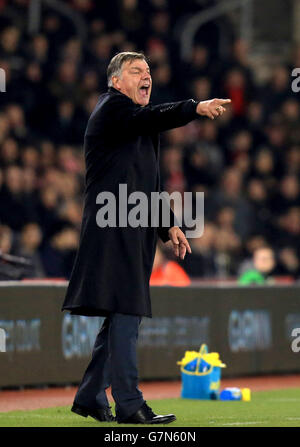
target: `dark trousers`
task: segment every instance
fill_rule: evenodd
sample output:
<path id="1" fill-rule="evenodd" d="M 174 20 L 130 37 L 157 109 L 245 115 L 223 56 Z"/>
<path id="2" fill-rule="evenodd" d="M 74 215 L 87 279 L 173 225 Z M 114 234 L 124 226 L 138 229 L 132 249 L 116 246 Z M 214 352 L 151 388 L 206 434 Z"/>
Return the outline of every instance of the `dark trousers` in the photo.
<path id="1" fill-rule="evenodd" d="M 111 385 L 112 395 L 116 404 L 116 415 L 119 422 L 134 414 L 142 405 L 144 401 L 141 391 L 138 389 L 137 348 L 138 331 L 141 320 L 139 316 L 116 313 L 109 315 L 104 321 L 95 343 L 91 360 L 81 382 L 73 403 L 94 409 L 103 408 L 109 406 L 105 390 Z"/>

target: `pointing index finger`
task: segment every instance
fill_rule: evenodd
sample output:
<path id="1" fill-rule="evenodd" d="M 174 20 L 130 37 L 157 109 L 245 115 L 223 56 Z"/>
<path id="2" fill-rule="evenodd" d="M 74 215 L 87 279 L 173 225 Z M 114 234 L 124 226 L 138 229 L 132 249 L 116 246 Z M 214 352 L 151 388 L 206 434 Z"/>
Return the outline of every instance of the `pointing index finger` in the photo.
<path id="1" fill-rule="evenodd" d="M 231 101 L 231 99 L 221 99 L 218 101 L 222 104 L 230 103 Z"/>

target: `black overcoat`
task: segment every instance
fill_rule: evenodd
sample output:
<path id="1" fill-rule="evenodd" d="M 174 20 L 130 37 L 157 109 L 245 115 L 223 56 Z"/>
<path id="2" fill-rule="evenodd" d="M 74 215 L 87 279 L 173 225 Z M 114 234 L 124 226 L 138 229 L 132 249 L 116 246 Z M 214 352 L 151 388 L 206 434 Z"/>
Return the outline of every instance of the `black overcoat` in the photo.
<path id="1" fill-rule="evenodd" d="M 144 107 L 134 104 L 130 98 L 111 87 L 107 93 L 102 94 L 89 120 L 85 134 L 84 144 L 86 167 L 86 178 L 85 199 L 79 246 L 62 310 L 70 310 L 72 314 L 105 316 L 110 312 L 114 312 L 152 317 L 149 286 L 158 235 L 165 243 L 168 239 L 168 228 L 140 227 L 112 227 L 100 228 L 96 221 L 96 214 L 100 207 L 96 202 L 97 195 L 103 191 L 109 191 L 118 196 L 119 184 L 127 184 L 127 193 L 142 191 L 150 198 L 151 192 L 160 191 L 159 168 L 159 132 L 184 125 L 197 117 L 196 110 L 197 102 L 191 99 L 184 101 L 153 106 L 149 105 Z"/>

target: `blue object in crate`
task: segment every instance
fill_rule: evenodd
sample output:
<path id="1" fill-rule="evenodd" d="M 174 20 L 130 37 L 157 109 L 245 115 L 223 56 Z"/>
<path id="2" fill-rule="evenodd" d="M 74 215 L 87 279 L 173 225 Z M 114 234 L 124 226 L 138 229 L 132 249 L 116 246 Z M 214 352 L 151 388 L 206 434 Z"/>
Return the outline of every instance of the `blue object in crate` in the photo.
<path id="1" fill-rule="evenodd" d="M 196 370 L 198 359 L 194 359 L 194 360 L 186 364 L 184 368 L 186 371 L 190 371 L 195 372 Z M 201 358 L 199 368 L 199 372 L 205 372 L 209 370 L 211 366 L 211 365 L 206 362 L 202 359 Z"/>

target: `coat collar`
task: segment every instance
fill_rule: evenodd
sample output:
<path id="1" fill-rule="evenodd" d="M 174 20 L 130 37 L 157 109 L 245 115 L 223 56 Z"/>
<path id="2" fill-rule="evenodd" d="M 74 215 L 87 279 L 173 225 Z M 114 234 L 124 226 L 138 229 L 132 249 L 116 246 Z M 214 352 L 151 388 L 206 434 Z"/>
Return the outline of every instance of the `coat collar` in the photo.
<path id="1" fill-rule="evenodd" d="M 108 90 L 109 94 L 110 93 L 121 95 L 124 97 L 128 98 L 128 100 L 129 100 L 138 107 L 143 107 L 139 105 L 134 103 L 129 97 L 113 87 L 109 87 Z M 152 103 L 150 100 L 148 105 L 152 105 Z"/>
<path id="2" fill-rule="evenodd" d="M 130 100 L 132 99 L 130 98 L 126 95 L 121 92 L 113 87 L 109 87 L 108 90 L 109 93 L 118 94 L 124 96 Z"/>
<path id="3" fill-rule="evenodd" d="M 118 91 L 118 90 L 113 87 L 109 87 L 108 89 L 108 93 L 109 92 L 115 93 L 122 94 L 122 93 Z"/>

